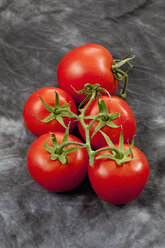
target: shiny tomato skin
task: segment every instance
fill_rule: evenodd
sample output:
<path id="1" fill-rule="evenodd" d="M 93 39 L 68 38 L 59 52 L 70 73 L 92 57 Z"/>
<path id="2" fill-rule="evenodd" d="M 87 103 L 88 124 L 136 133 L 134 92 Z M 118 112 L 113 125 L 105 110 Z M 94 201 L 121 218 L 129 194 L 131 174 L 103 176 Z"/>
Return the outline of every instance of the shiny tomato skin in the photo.
<path id="1" fill-rule="evenodd" d="M 65 132 L 65 128 L 56 120 L 55 119 L 47 123 L 43 123 L 38 120 L 37 120 L 35 116 L 42 120 L 47 117 L 50 113 L 44 106 L 39 97 L 39 96 L 48 104 L 52 106 L 54 106 L 55 102 L 55 91 L 58 93 L 59 97 L 60 105 L 67 104 L 65 103 L 70 103 L 70 107 L 68 109 L 77 114 L 77 108 L 74 101 L 70 95 L 66 92 L 63 90 L 56 87 L 46 87 L 38 90 L 33 93 L 28 99 L 25 104 L 23 112 L 23 116 L 24 122 L 29 131 L 33 134 L 37 136 L 39 136 L 45 133 L 57 131 L 61 132 Z M 76 124 L 75 119 L 67 117 L 63 117 L 64 122 L 66 126 L 71 122 L 70 125 L 70 132 L 72 132 L 75 127 Z"/>
<path id="2" fill-rule="evenodd" d="M 63 57 L 58 66 L 57 71 L 57 79 L 60 87 L 68 92 L 74 99 L 76 103 L 80 103 L 85 97 L 85 95 L 79 95 L 73 90 L 72 86 L 77 90 L 83 89 L 86 83 L 95 84 L 100 84 L 100 86 L 108 90 L 111 95 L 114 95 L 118 87 L 118 81 L 114 77 L 114 75 L 111 69 L 113 59 L 111 55 L 107 49 L 100 45 L 96 44 L 87 44 L 76 48 L 72 50 Z"/>
<path id="3" fill-rule="evenodd" d="M 68 164 L 63 164 L 58 160 L 54 160 L 54 161 L 50 159 L 50 153 L 44 149 L 44 142 L 51 137 L 51 134 L 44 134 L 36 139 L 32 144 L 28 152 L 27 159 L 27 163 L 28 169 L 31 175 L 36 182 L 41 186 L 47 190 L 53 192 L 62 192 L 71 190 L 78 186 L 82 182 L 85 177 L 87 173 L 88 163 L 88 155 L 86 149 L 80 149 L 71 153 L 67 155 L 68 160 Z M 56 137 L 58 142 L 61 143 L 65 133 L 56 132 Z M 70 134 L 68 140 L 70 142 L 82 142 L 78 138 Z M 52 140 L 47 142 L 47 145 L 52 146 Z M 70 148 L 74 146 L 72 145 L 67 147 Z"/>
<path id="4" fill-rule="evenodd" d="M 113 96 L 112 95 L 110 99 L 108 96 L 101 96 L 100 99 L 104 100 L 107 106 L 110 113 L 114 113 L 116 112 L 120 113 L 120 117 L 116 118 L 113 122 L 118 126 L 122 125 L 123 129 L 124 138 L 124 142 L 127 143 L 127 142 L 131 143 L 136 131 L 136 121 L 133 113 L 131 109 L 127 103 L 119 97 Z M 119 141 L 120 134 L 121 128 L 113 128 L 108 126 L 104 126 L 100 130 L 107 134 L 113 143 L 118 143 Z M 100 132 L 98 131 L 91 140 L 91 144 L 94 149 L 97 149 L 107 145 L 107 144 L 104 138 Z M 98 103 L 97 105 L 97 100 L 95 99 L 88 108 L 85 114 L 85 116 L 90 115 L 97 115 L 99 112 Z M 83 139 L 85 140 L 85 132 L 80 123 L 78 123 L 78 125 L 79 131 Z M 96 121 L 92 126 L 90 130 L 90 136 L 91 136 L 98 123 L 98 121 Z M 85 122 L 88 126 L 92 120 L 85 120 Z"/>
<path id="5" fill-rule="evenodd" d="M 115 161 L 106 158 L 102 158 L 95 161 L 93 168 L 88 164 L 88 174 L 90 182 L 94 190 L 99 197 L 108 202 L 114 204 L 125 204 L 137 198 L 143 190 L 147 182 L 149 175 L 149 165 L 147 160 L 143 153 L 139 149 L 134 146 L 133 150 L 133 154 L 136 159 L 125 163 L 121 166 L 117 165 Z M 128 149 L 128 145 L 126 143 L 123 148 Z M 100 152 L 99 155 L 103 154 L 112 152 Z"/>

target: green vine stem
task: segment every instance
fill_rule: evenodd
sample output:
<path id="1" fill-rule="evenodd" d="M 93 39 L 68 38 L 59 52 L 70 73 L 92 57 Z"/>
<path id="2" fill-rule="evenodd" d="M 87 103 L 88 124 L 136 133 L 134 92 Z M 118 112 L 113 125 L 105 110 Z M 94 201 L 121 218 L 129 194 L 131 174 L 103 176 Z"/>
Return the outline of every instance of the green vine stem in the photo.
<path id="1" fill-rule="evenodd" d="M 131 68 L 134 66 L 129 62 L 135 58 L 135 55 L 131 57 L 130 58 L 132 51 L 132 49 L 130 52 L 124 59 L 118 60 L 117 59 L 113 60 L 113 62 L 111 68 L 114 74 L 115 79 L 122 81 L 123 79 L 124 84 L 123 88 L 120 93 L 120 97 L 123 99 L 127 98 L 126 97 L 126 91 L 128 80 L 128 74 L 127 74 L 130 68 Z M 121 69 L 118 69 L 124 65 L 125 64 L 127 64 L 129 66 L 127 70 L 126 71 L 122 71 Z"/>
<path id="2" fill-rule="evenodd" d="M 78 142 L 64 142 L 64 144 L 63 142 L 57 150 L 58 155 L 59 154 L 63 151 L 63 148 L 67 147 L 65 146 L 73 145 L 77 145 L 82 147 L 83 148 L 84 147 L 85 149 L 86 145 L 85 144 Z"/>
<path id="3" fill-rule="evenodd" d="M 118 149 L 114 147 L 103 147 L 105 148 L 101 148 L 99 149 L 94 152 L 94 156 L 97 156 L 95 155 L 103 151 L 114 151 L 116 154 L 116 158 L 120 158 L 119 159 L 123 157 L 122 154 L 123 153 L 120 153 Z"/>
<path id="4" fill-rule="evenodd" d="M 92 92 L 91 90 L 89 100 L 84 108 L 80 108 L 80 115 L 77 115 L 71 111 L 66 107 L 58 109 L 59 111 L 60 117 L 67 116 L 75 119 L 80 122 L 85 131 L 86 143 L 74 142 L 68 142 L 69 130 L 69 124 L 66 129 L 62 143 L 58 144 L 56 137 L 54 133 L 52 133 L 52 137 L 53 147 L 49 146 L 46 144 L 48 140 L 45 142 L 44 147 L 51 154 L 50 159 L 54 160 L 59 159 L 60 162 L 64 164 L 68 163 L 68 159 L 67 159 L 66 155 L 72 152 L 82 148 L 86 148 L 89 156 L 89 163 L 92 167 L 94 165 L 94 161 L 100 158 L 107 158 L 115 160 L 117 164 L 121 165 L 125 162 L 133 159 L 132 153 L 133 141 L 132 143 L 127 151 L 124 151 L 123 146 L 123 131 L 121 127 L 121 133 L 119 143 L 119 148 L 117 149 L 106 134 L 99 130 L 98 131 L 102 133 L 108 145 L 107 147 L 101 148 L 95 151 L 92 149 L 90 139 L 91 139 L 90 134 L 90 129 L 94 122 L 98 120 L 99 118 L 108 116 L 113 115 L 112 119 L 119 117 L 119 113 L 115 113 L 109 114 L 107 107 L 105 106 L 105 102 L 98 102 L 99 110 L 100 108 L 100 113 L 96 116 L 84 116 L 87 110 L 90 105 L 95 99 L 95 97 L 98 97 L 98 84 L 97 87 L 93 87 Z M 92 123 L 86 126 L 85 119 L 93 117 Z M 96 155 L 103 151 L 111 151 L 113 154 L 103 154 L 97 157 Z M 69 148 L 65 148 L 70 145 L 75 145 L 75 147 Z M 131 153 L 131 157 L 127 156 Z M 101 129 L 101 126 L 98 128 Z"/>
<path id="5" fill-rule="evenodd" d="M 88 102 L 84 108 L 80 110 L 81 114 L 78 117 L 78 119 L 80 122 L 85 131 L 86 143 L 86 148 L 88 152 L 89 156 L 89 161 L 90 165 L 92 165 L 93 167 L 94 159 L 94 152 L 91 147 L 90 140 L 89 130 L 90 130 L 89 126 L 85 124 L 84 120 L 84 116 L 86 111 L 90 105 L 94 100 L 96 95 L 96 90 L 93 90 L 92 94 L 89 101 Z"/>

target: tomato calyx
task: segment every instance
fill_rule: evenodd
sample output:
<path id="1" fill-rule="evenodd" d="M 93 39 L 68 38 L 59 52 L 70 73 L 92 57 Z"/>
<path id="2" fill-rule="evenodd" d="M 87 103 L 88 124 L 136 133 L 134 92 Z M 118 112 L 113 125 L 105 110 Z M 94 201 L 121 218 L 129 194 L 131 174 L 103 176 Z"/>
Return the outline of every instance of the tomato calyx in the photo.
<path id="1" fill-rule="evenodd" d="M 44 148 L 51 154 L 49 158 L 52 160 L 58 160 L 63 164 L 67 164 L 68 162 L 68 160 L 67 155 L 70 154 L 70 153 L 86 147 L 85 144 L 78 142 L 68 142 L 69 130 L 69 124 L 68 127 L 66 127 L 65 133 L 62 141 L 60 145 L 58 142 L 55 133 L 51 133 L 51 135 L 52 135 L 50 139 L 46 140 L 44 144 Z M 53 146 L 48 146 L 47 143 L 49 140 L 53 140 L 52 141 Z M 70 145 L 74 145 L 76 146 L 69 148 L 65 148 Z"/>
<path id="2" fill-rule="evenodd" d="M 99 153 L 103 151 L 108 151 L 108 150 L 112 152 L 112 154 L 103 154 L 96 157 L 95 156 L 95 160 L 103 158 L 107 158 L 111 160 L 113 160 L 120 166 L 121 166 L 125 163 L 133 160 L 137 158 L 134 158 L 132 151 L 134 144 L 134 139 L 133 139 L 131 144 L 130 144 L 128 149 L 126 150 L 124 150 L 124 145 L 123 130 L 121 126 L 120 140 L 119 138 L 119 145 L 118 149 L 116 148 L 110 139 L 105 133 L 100 130 L 100 131 L 104 137 L 108 145 L 108 146 L 97 150 L 94 152 L 94 156 Z"/>
<path id="3" fill-rule="evenodd" d="M 85 86 L 84 89 L 78 91 L 73 88 L 73 85 L 72 87 L 77 94 L 83 94 L 85 93 L 87 95 L 85 99 L 80 103 L 79 108 L 79 109 L 89 100 L 90 100 L 94 93 L 94 97 L 101 96 L 101 92 L 107 93 L 106 94 L 110 97 L 111 97 L 109 93 L 106 89 L 100 87 L 100 84 L 95 84 L 93 85 L 88 83 L 83 86 Z"/>
<path id="4" fill-rule="evenodd" d="M 70 108 L 70 103 L 66 103 L 66 104 L 60 106 L 59 97 L 58 93 L 55 90 L 55 102 L 54 106 L 48 104 L 42 99 L 40 95 L 38 95 L 44 106 L 50 113 L 47 117 L 42 120 L 40 119 L 35 115 L 36 119 L 41 122 L 46 123 L 47 123 L 55 119 L 65 128 L 66 128 L 66 126 L 64 122 L 62 117 L 67 116 L 69 115 L 65 113 L 68 108 L 69 106 Z"/>
<path id="5" fill-rule="evenodd" d="M 119 117 L 120 117 L 120 113 L 117 112 L 113 113 L 109 113 L 109 111 L 104 100 L 100 100 L 98 96 L 97 99 L 97 101 L 99 109 L 99 114 L 96 116 L 88 116 L 83 118 L 86 119 L 93 119 L 93 120 L 89 125 L 90 128 L 97 119 L 99 121 L 98 124 L 95 129 L 91 137 L 92 138 L 102 127 L 107 126 L 114 128 L 118 128 L 121 127 L 117 125 L 112 121 L 114 120 Z"/>
<path id="6" fill-rule="evenodd" d="M 129 62 L 135 58 L 135 55 L 134 55 L 131 57 L 130 57 L 133 50 L 131 49 L 130 53 L 123 59 L 119 60 L 117 59 L 113 60 L 113 62 L 111 68 L 114 74 L 115 79 L 119 80 L 120 81 L 124 81 L 124 86 L 120 93 L 120 97 L 123 99 L 127 98 L 126 97 L 126 89 L 128 81 L 128 73 L 129 69 L 133 67 L 133 65 Z M 125 64 L 129 65 L 128 66 L 128 69 L 125 71 L 121 70 L 120 67 L 121 67 Z"/>

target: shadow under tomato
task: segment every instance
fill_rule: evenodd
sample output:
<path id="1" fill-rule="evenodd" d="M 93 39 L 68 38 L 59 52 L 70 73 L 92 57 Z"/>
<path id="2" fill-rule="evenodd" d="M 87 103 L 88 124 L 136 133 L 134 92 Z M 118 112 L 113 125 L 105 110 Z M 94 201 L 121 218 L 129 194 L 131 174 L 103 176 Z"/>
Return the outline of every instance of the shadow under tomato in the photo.
<path id="1" fill-rule="evenodd" d="M 82 183 L 78 186 L 72 190 L 68 191 L 55 193 L 51 192 L 50 192 L 51 194 L 66 195 L 79 195 L 84 194 L 84 195 L 90 192 L 91 190 L 91 192 L 93 191 L 89 181 L 88 176 L 86 176 Z"/>

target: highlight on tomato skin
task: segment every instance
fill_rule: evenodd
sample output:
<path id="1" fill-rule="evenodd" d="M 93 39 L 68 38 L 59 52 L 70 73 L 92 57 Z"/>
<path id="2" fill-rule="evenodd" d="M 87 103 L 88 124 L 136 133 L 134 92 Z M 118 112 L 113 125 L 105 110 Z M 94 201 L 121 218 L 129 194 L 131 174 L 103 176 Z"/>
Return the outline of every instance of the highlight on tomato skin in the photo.
<path id="1" fill-rule="evenodd" d="M 111 98 L 108 97 L 110 96 L 103 96 L 99 97 L 99 99 L 104 101 L 105 102 L 108 109 L 109 113 L 113 113 L 117 112 L 121 116 L 113 120 L 113 123 L 119 127 L 115 128 L 108 126 L 108 124 L 101 128 L 100 130 L 107 134 L 113 143 L 115 144 L 119 143 L 119 140 L 121 128 L 121 124 L 123 128 L 124 138 L 124 142 L 127 143 L 131 143 L 132 140 L 136 132 L 136 121 L 133 113 L 130 107 L 125 101 L 120 98 L 116 96 L 111 96 Z M 90 141 L 93 149 L 98 149 L 102 147 L 107 145 L 107 144 L 102 134 L 98 131 L 92 138 Z M 97 101 L 97 99 L 95 99 L 88 108 L 86 112 L 85 111 L 85 116 L 95 116 L 99 114 L 99 109 Z M 85 140 L 85 132 L 80 122 L 78 122 L 78 125 L 79 131 L 83 139 Z M 97 120 L 92 126 L 90 129 L 90 137 L 91 137 L 99 122 L 99 120 Z M 85 122 L 88 126 L 92 121 L 92 119 L 85 119 Z"/>
<path id="2" fill-rule="evenodd" d="M 108 50 L 102 46 L 97 44 L 86 44 L 76 48 L 72 50 L 63 57 L 58 66 L 57 71 L 57 80 L 60 87 L 68 92 L 73 98 L 78 105 L 85 98 L 85 94 L 79 95 L 74 91 L 74 89 L 78 90 L 82 90 L 87 83 L 94 84 L 100 84 L 100 86 L 104 88 L 112 95 L 114 95 L 118 87 L 118 80 L 115 79 L 114 74 L 111 68 L 113 61 L 112 56 Z"/>
<path id="3" fill-rule="evenodd" d="M 144 188 L 148 180 L 149 174 L 149 165 L 147 160 L 145 156 L 138 148 L 134 146 L 132 150 L 133 155 L 135 159 L 127 162 L 120 166 L 113 160 L 107 158 L 103 158 L 96 160 L 93 167 L 88 164 L 88 173 L 89 179 L 93 189 L 98 196 L 102 199 L 112 204 L 116 204 L 118 205 L 125 204 L 134 200 L 140 195 Z M 98 156 L 106 153 L 112 154 L 112 151 L 103 151 L 96 155 Z M 124 150 L 128 149 L 129 146 L 126 144 L 124 144 Z M 119 145 L 114 145 L 117 147 Z"/>
<path id="4" fill-rule="evenodd" d="M 71 190 L 78 186 L 83 181 L 87 174 L 88 162 L 88 154 L 85 148 L 74 151 L 67 155 L 68 163 L 63 165 L 59 160 L 50 160 L 50 153 L 44 148 L 44 144 L 48 139 L 47 145 L 52 146 L 51 134 L 44 134 L 36 139 L 32 144 L 28 152 L 27 159 L 27 164 L 29 172 L 35 181 L 41 186 L 47 190 L 53 192 L 63 192 Z M 56 138 L 60 145 L 64 137 L 64 133 L 59 132 L 55 132 Z M 74 136 L 69 134 L 68 142 L 78 142 L 82 143 L 78 138 Z M 74 145 L 69 145 L 68 148 L 74 147 Z"/>
<path id="5" fill-rule="evenodd" d="M 61 106 L 67 104 L 71 105 L 67 108 L 70 110 L 74 113 L 77 114 L 77 108 L 75 103 L 73 99 L 68 93 L 61 89 L 56 87 L 47 87 L 39 89 L 32 94 L 30 96 L 27 100 L 24 106 L 23 112 L 23 116 L 24 122 L 27 128 L 30 132 L 36 136 L 39 136 L 45 133 L 52 132 L 56 131 L 63 132 L 65 131 L 65 127 L 61 125 L 57 119 L 53 119 L 47 122 L 42 122 L 42 120 L 46 119 L 51 113 L 47 110 L 42 102 L 42 100 L 47 104 L 53 107 L 55 105 L 56 93 L 58 94 L 59 98 L 59 105 Z M 70 132 L 72 132 L 76 126 L 76 122 L 74 118 L 66 117 L 60 117 L 66 126 L 70 123 Z"/>

